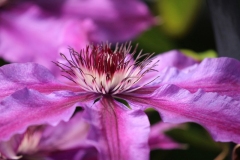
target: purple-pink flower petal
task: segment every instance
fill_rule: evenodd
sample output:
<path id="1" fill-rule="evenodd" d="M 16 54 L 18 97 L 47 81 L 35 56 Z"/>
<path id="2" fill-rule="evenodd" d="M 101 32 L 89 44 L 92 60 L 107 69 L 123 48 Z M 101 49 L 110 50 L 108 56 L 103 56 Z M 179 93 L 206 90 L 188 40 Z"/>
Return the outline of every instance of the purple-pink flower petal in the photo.
<path id="1" fill-rule="evenodd" d="M 96 160 L 98 155 L 96 148 L 93 146 L 91 141 L 87 140 L 87 135 L 88 137 L 90 127 L 88 123 L 82 119 L 82 112 L 78 112 L 67 122 L 61 122 L 56 126 L 52 126 L 48 125 L 44 130 L 43 134 L 38 147 L 40 151 L 50 152 L 49 158 L 50 157 L 55 160 L 63 159 L 74 160 L 82 159 L 83 160 Z"/>
<path id="2" fill-rule="evenodd" d="M 89 128 L 90 127 L 88 123 L 83 120 L 82 116 L 82 112 L 78 112 L 68 121 L 66 122 L 62 121 L 56 126 L 52 126 L 48 125 L 44 130 L 41 140 L 39 144 L 39 149 L 42 150 L 62 150 L 69 149 L 81 146 L 86 146 L 88 145 L 86 141 L 85 141 L 88 134 Z"/>
<path id="3" fill-rule="evenodd" d="M 140 83 L 151 85 L 149 84 L 155 84 L 157 79 L 161 78 L 162 74 L 161 72 L 164 72 L 164 70 L 170 67 L 173 67 L 181 70 L 198 63 L 195 60 L 185 55 L 178 50 L 173 50 L 169 51 L 151 58 L 151 63 L 147 66 L 153 66 L 151 65 L 155 64 L 154 67 L 151 68 L 152 71 L 146 73 L 146 74 L 140 81 Z"/>
<path id="4" fill-rule="evenodd" d="M 72 160 L 79 159 L 97 158 L 97 150 L 88 142 L 86 138 L 88 134 L 89 129 L 89 125 L 83 120 L 82 116 L 82 112 L 78 112 L 67 122 L 61 122 L 55 126 L 43 124 L 35 126 L 31 126 L 22 134 L 16 134 L 7 141 L 0 141 L 0 152 L 2 156 L 8 159 L 18 159 L 22 157 L 28 156 L 33 158 L 42 157 L 46 159 L 50 157 L 55 160 L 64 159 Z"/>
<path id="5" fill-rule="evenodd" d="M 153 69 L 157 70 L 159 72 L 168 67 L 174 67 L 179 69 L 180 70 L 184 69 L 184 68 L 188 67 L 197 63 L 197 61 L 196 61 L 190 57 L 187 56 L 182 53 L 181 51 L 177 50 L 173 50 L 160 54 L 152 58 L 153 63 L 157 61 L 159 61 L 155 67 Z"/>
<path id="6" fill-rule="evenodd" d="M 79 49 L 84 46 L 89 42 L 88 35 L 90 31 L 89 26 L 85 26 L 85 22 L 69 18 L 70 19 L 58 18 L 57 16 L 51 15 L 40 7 L 35 4 L 23 2 L 18 6 L 11 7 L 1 10 L 0 15 L 1 13 L 0 21 L 2 22 L 0 26 L 0 39 L 1 43 L 0 46 L 1 56 L 8 61 L 15 62 L 36 62 L 41 64 L 53 71 L 58 71 L 58 68 L 50 61 L 55 61 L 60 58 L 59 53 L 62 48 L 66 48 L 70 45 Z"/>
<path id="7" fill-rule="evenodd" d="M 237 99 L 237 101 L 240 97 L 240 77 L 239 79 L 240 71 L 240 64 L 237 60 L 230 58 L 212 58 L 208 59 L 205 59 L 200 63 L 184 69 L 183 70 L 179 70 L 175 68 L 169 68 L 164 72 L 160 73 L 160 77 L 157 81 L 160 85 L 165 84 L 174 84 L 182 88 L 189 90 L 191 92 L 195 92 L 199 89 L 202 89 L 207 92 L 216 92 L 222 95 L 226 95 Z"/>
<path id="8" fill-rule="evenodd" d="M 126 99 L 131 106 L 142 106 L 146 108 L 149 107 L 153 107 L 158 110 L 163 120 L 163 121 L 173 123 L 191 122 L 195 122 L 200 124 L 208 129 L 212 135 L 215 140 L 224 142 L 231 141 L 239 143 L 240 139 L 239 134 L 240 136 L 240 121 L 239 117 L 240 111 L 240 103 L 232 98 L 227 96 L 223 96 L 213 92 L 206 92 L 200 89 L 194 93 L 192 93 L 185 89 L 178 87 L 174 85 L 164 85 L 155 91 L 153 94 L 145 95 L 145 97 L 139 96 L 141 97 L 128 95 L 126 96 L 123 95 L 120 97 Z"/>
<path id="9" fill-rule="evenodd" d="M 23 138 L 23 135 L 15 135 L 12 137 L 7 141 L 1 141 L 0 144 L 0 158 L 5 157 L 9 158 L 10 159 L 18 159 L 22 156 L 19 156 L 16 154 L 19 146 Z"/>
<path id="10" fill-rule="evenodd" d="M 74 90 L 79 92 L 84 91 L 80 88 L 75 86 L 66 85 L 59 82 L 56 79 L 46 68 L 40 65 L 33 63 L 28 63 L 20 64 L 15 63 L 7 65 L 1 67 L 0 70 L 0 86 L 1 84 L 0 93 L 0 99 L 12 94 L 13 93 L 18 90 L 25 88 L 25 87 L 36 90 L 43 93 L 50 93 L 54 91 L 65 90 L 70 90 L 74 91 Z"/>
<path id="11" fill-rule="evenodd" d="M 66 91 L 62 91 L 56 92 L 46 95 L 44 95 L 34 90 L 30 90 L 26 88 L 16 92 L 2 100 L 0 106 L 1 117 L 0 118 L 0 140 L 6 140 L 10 138 L 14 134 L 19 133 L 23 133 L 27 128 L 27 127 L 32 125 L 47 124 L 55 125 L 62 120 L 67 121 L 72 115 L 75 109 L 74 104 L 77 103 L 87 103 L 87 104 L 92 102 L 96 99 L 95 95 L 91 94 L 79 94 Z"/>
<path id="12" fill-rule="evenodd" d="M 139 34 L 141 32 L 147 29 L 157 21 L 152 17 L 149 11 L 147 6 L 142 2 L 138 0 L 99 0 L 86 1 L 76 0 L 68 0 L 63 7 L 63 12 L 67 15 L 73 15 L 80 18 L 91 18 L 96 26 L 96 31 L 94 34 L 90 35 L 90 39 L 97 42 L 106 41 L 116 42 L 121 41 L 128 40 Z"/>
<path id="13" fill-rule="evenodd" d="M 96 140 L 96 146 L 99 152 L 99 160 L 118 160 L 133 159 L 144 160 L 148 159 L 149 149 L 148 143 L 149 125 L 148 119 L 144 112 L 140 110 L 131 110 L 122 104 L 119 103 L 109 97 L 104 97 L 93 105 L 95 106 L 88 107 L 85 112 L 86 118 L 92 125 L 92 129 L 90 139 Z"/>
<path id="14" fill-rule="evenodd" d="M 155 125 L 151 126 L 151 129 L 148 142 L 151 149 L 177 149 L 184 148 L 185 146 L 176 142 L 171 138 L 164 133 L 165 132 L 172 129 L 179 127 L 180 127 L 179 125 L 167 123 L 162 122 L 158 122 L 160 123 L 154 124 Z"/>
<path id="15" fill-rule="evenodd" d="M 62 160 L 60 159 L 67 160 L 99 160 L 97 150 L 93 147 L 85 148 L 87 147 L 82 148 L 78 147 L 79 148 L 68 149 L 70 150 L 64 150 L 53 152 L 49 155 L 50 159 L 53 160 Z"/>
<path id="16" fill-rule="evenodd" d="M 59 53 L 64 52 L 65 54 L 67 48 L 70 46 L 78 50 L 82 49 L 87 44 L 91 42 L 111 41 L 114 42 L 127 40 L 135 36 L 152 25 L 154 20 L 145 4 L 137 0 L 127 0 L 123 1 L 115 0 L 96 0 L 92 1 L 72 0 L 63 0 L 55 1 L 39 0 L 33 1 L 27 0 L 19 2 L 16 0 L 12 0 L 1 6 L 0 17 L 1 24 L 0 25 L 0 55 L 6 60 L 12 62 L 36 62 L 43 65 L 57 74 L 59 69 L 50 61 L 55 61 L 60 58 Z"/>

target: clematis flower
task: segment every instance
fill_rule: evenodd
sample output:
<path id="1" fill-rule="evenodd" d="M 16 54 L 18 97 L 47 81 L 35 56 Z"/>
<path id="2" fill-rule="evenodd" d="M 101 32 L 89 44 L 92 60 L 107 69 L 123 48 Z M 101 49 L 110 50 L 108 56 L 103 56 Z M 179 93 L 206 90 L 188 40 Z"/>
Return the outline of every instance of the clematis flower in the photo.
<path id="1" fill-rule="evenodd" d="M 77 105 L 84 107 L 84 117 L 90 125 L 88 140 L 96 142 L 96 146 L 100 160 L 118 160 L 133 159 L 146 160 L 149 156 L 149 151 L 148 138 L 150 130 L 148 119 L 144 111 L 147 107 L 152 107 L 159 111 L 164 122 L 178 123 L 187 122 L 195 122 L 200 124 L 208 130 L 215 140 L 224 142 L 231 141 L 238 143 L 240 140 L 239 120 L 240 105 L 239 101 L 240 69 L 240 62 L 234 59 L 228 58 L 218 58 L 206 59 L 199 63 L 189 60 L 184 68 L 184 63 L 172 63 L 175 64 L 182 64 L 178 67 L 163 67 L 162 64 L 166 66 L 162 55 L 151 58 L 148 54 L 136 55 L 136 48 L 131 54 L 131 44 L 116 46 L 116 50 L 111 50 L 110 44 L 105 44 L 89 46 L 79 52 L 79 53 L 70 48 L 70 54 L 71 60 L 62 54 L 69 64 L 57 63 L 67 78 L 75 83 L 75 85 L 63 84 L 57 81 L 51 73 L 42 66 L 32 63 L 6 65 L 0 68 L 0 91 L 1 95 L 0 112 L 0 140 L 8 140 L 13 134 L 22 133 L 30 126 L 46 123 L 53 125 L 59 123 L 60 120 L 68 121 Z M 176 50 L 169 53 L 169 55 L 181 55 Z M 187 58 L 180 56 L 179 61 Z M 143 62 L 138 60 L 144 58 Z M 171 54 L 173 52 L 178 54 Z"/>
<path id="2" fill-rule="evenodd" d="M 89 1 L 77 0 L 54 0 L 50 1 L 46 0 L 19 0 L 8 0 L 0 3 L 0 56 L 10 62 L 36 62 L 43 65 L 54 72 L 59 71 L 52 61 L 56 61 L 59 57 L 59 52 L 66 52 L 65 49 L 69 46 L 73 47 L 78 50 L 85 47 L 90 42 L 95 42 L 110 41 L 114 42 L 127 40 L 132 38 L 153 25 L 154 20 L 145 4 L 138 0 L 93 0 Z"/>
<path id="3" fill-rule="evenodd" d="M 44 125 L 32 126 L 28 128 L 25 132 L 21 134 L 17 134 L 11 137 L 8 141 L 4 141 L 0 142 L 0 158 L 4 159 L 21 159 L 28 160 L 32 159 L 47 160 L 54 160 L 65 159 L 71 160 L 82 159 L 86 159 L 96 158 L 97 154 L 96 150 L 92 144 L 86 140 L 88 133 L 89 125 L 83 121 L 81 111 L 72 118 L 67 122 L 61 122 L 56 126 Z"/>

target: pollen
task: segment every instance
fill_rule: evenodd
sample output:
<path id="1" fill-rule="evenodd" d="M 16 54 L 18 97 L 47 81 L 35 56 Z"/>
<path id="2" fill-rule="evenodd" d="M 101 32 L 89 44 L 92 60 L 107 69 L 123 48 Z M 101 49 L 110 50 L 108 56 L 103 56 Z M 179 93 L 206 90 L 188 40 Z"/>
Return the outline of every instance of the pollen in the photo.
<path id="1" fill-rule="evenodd" d="M 129 92 L 134 90 L 142 86 L 142 85 L 138 83 L 147 72 L 151 71 L 156 64 L 154 62 L 152 65 L 150 58 L 153 54 L 141 54 L 142 50 L 137 56 L 137 45 L 134 49 L 132 53 L 131 52 L 132 48 L 131 43 L 127 43 L 119 45 L 117 43 L 113 51 L 110 43 L 104 43 L 96 45 L 89 45 L 84 49 L 78 52 L 71 48 L 69 49 L 70 53 L 70 59 L 63 54 L 60 55 L 69 63 L 67 64 L 58 62 L 56 63 L 62 70 L 67 75 L 63 75 L 72 81 L 77 84 L 83 89 L 87 91 L 99 93 L 104 94 L 112 94 L 110 95 L 118 94 L 124 92 Z"/>

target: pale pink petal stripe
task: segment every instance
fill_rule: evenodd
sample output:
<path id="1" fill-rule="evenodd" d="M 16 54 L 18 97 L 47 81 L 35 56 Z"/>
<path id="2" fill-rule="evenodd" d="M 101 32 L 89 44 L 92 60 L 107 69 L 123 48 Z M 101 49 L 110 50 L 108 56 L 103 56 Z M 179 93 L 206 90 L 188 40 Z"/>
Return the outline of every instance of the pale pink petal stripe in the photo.
<path id="1" fill-rule="evenodd" d="M 86 117 L 88 121 L 92 124 L 92 130 L 91 134 L 89 138 L 97 141 L 96 147 L 98 148 L 100 156 L 100 160 L 120 160 L 133 159 L 144 160 L 148 159 L 149 151 L 148 140 L 149 128 L 149 124 L 148 119 L 144 112 L 140 110 L 131 110 L 122 104 L 115 101 L 109 97 L 104 97 L 93 105 L 95 106 L 89 107 L 86 111 Z"/>
<path id="2" fill-rule="evenodd" d="M 63 84 L 57 81 L 55 77 L 51 74 L 49 70 L 40 65 L 33 63 L 26 63 L 22 64 L 18 63 L 15 63 L 11 64 L 5 65 L 0 68 L 0 86 L 1 84 L 0 93 L 0 98 L 3 98 L 7 96 L 20 89 L 22 89 L 26 87 L 29 88 L 37 90 L 40 92 L 45 93 L 50 93 L 54 91 L 65 90 L 77 91 L 79 92 L 83 91 L 82 89 L 76 86 L 71 86 Z"/>
<path id="3" fill-rule="evenodd" d="M 215 140 L 225 142 L 232 141 L 238 143 L 240 142 L 240 117 L 239 119 L 240 111 L 240 102 L 235 100 L 232 98 L 227 96 L 223 96 L 213 92 L 207 93 L 200 89 L 196 92 L 192 93 L 187 90 L 178 87 L 174 85 L 164 85 L 155 91 L 153 94 L 139 97 L 138 96 L 122 95 L 121 94 L 121 98 L 126 99 L 130 106 L 139 108 L 141 107 L 145 108 L 152 107 L 159 111 L 162 118 L 165 122 L 177 123 L 188 122 L 195 122 L 200 124 L 209 130 Z"/>
<path id="4" fill-rule="evenodd" d="M 30 90 L 26 88 L 21 90 L 20 90 L 2 100 L 0 106 L 1 117 L 0 118 L 0 140 L 7 140 L 13 135 L 17 133 L 23 133 L 29 126 L 34 125 L 44 124 L 57 125 L 61 120 L 68 121 L 72 115 L 76 107 L 74 104 L 79 103 L 82 107 L 81 103 L 92 104 L 97 97 L 93 94 L 79 94 L 71 92 L 63 91 L 56 92 L 46 95 L 44 95 L 34 90 Z"/>
<path id="5" fill-rule="evenodd" d="M 207 92 L 216 92 L 222 95 L 226 95 L 234 98 L 239 101 L 240 95 L 240 61 L 230 58 L 213 58 L 211 59 L 204 59 L 198 66 L 197 64 L 191 67 L 180 70 L 176 68 L 169 68 L 163 72 L 159 73 L 160 78 L 157 81 L 158 85 L 169 84 L 174 84 L 182 88 L 185 88 L 191 92 L 195 92 L 200 88 Z"/>

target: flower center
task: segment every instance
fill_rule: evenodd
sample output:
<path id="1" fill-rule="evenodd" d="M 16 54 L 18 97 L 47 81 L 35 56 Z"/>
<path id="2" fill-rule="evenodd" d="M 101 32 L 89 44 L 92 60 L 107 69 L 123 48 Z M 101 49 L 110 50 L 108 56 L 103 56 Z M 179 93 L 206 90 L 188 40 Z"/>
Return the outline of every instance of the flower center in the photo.
<path id="1" fill-rule="evenodd" d="M 147 61 L 151 55 L 143 55 L 139 54 L 135 60 L 133 57 L 136 53 L 136 46 L 132 54 L 129 54 L 132 48 L 131 43 L 119 45 L 121 46 L 116 45 L 115 50 L 111 50 L 111 44 L 107 43 L 104 43 L 100 45 L 95 45 L 87 46 L 85 50 L 81 50 L 79 53 L 70 48 L 70 53 L 71 59 L 68 59 L 65 55 L 61 54 L 67 61 L 70 65 L 66 65 L 60 62 L 56 63 L 67 75 L 66 77 L 71 80 L 77 84 L 82 88 L 87 91 L 105 94 L 116 94 L 124 92 L 128 92 L 140 87 L 142 85 L 138 84 L 138 83 L 146 72 L 150 71 L 154 64 L 149 66 L 151 61 Z M 142 62 L 138 62 L 141 57 L 145 56 L 145 58 Z"/>

